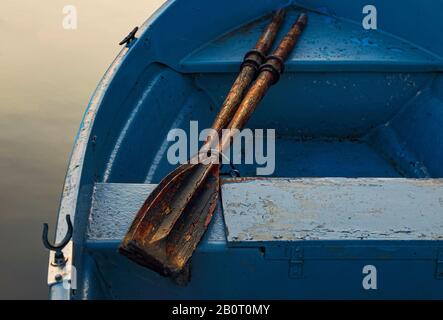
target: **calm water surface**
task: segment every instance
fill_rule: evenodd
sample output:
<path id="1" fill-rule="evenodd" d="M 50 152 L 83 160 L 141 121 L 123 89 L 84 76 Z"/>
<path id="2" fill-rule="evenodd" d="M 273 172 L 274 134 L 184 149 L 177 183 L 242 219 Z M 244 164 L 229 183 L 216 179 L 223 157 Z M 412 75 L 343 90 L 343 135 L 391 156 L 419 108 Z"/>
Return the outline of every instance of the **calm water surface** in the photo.
<path id="1" fill-rule="evenodd" d="M 1 0 L 0 5 L 0 250 L 0 299 L 22 298 L 27 299 L 47 299 L 46 274 L 48 255 L 41 243 L 42 222 L 50 222 L 50 231 L 54 229 L 59 200 L 72 143 L 89 99 L 99 80 L 120 49 L 117 44 L 135 25 L 140 25 L 165 1 L 161 0 L 133 0 L 129 1 L 107 0 Z M 77 30 L 65 30 L 62 23 L 64 18 L 63 9 L 67 5 L 74 5 L 77 10 L 78 26 Z"/>

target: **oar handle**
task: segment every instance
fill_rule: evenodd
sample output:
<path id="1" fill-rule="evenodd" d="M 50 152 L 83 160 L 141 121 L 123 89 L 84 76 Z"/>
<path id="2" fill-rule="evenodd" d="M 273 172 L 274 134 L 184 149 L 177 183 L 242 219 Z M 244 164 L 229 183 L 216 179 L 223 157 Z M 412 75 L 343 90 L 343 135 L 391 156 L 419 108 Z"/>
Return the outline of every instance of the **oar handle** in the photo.
<path id="1" fill-rule="evenodd" d="M 273 52 L 273 56 L 278 56 L 281 60 L 285 61 L 294 48 L 297 42 L 299 37 L 304 29 L 307 23 L 307 16 L 305 13 L 301 13 L 298 18 L 291 28 L 281 41 L 277 49 Z"/>
<path id="2" fill-rule="evenodd" d="M 278 9 L 274 14 L 271 23 L 267 27 L 260 37 L 256 44 L 254 50 L 261 52 L 265 56 L 269 51 L 273 44 L 281 25 L 283 21 L 287 10 L 285 9 Z"/>
<path id="3" fill-rule="evenodd" d="M 233 117 L 227 128 L 230 129 L 230 134 L 223 136 L 222 142 L 220 148 L 223 151 L 229 145 L 232 138 L 236 133 L 234 129 L 242 129 L 259 103 L 262 99 L 271 85 L 277 82 L 281 73 L 284 71 L 284 62 L 295 47 L 298 39 L 307 24 L 307 15 L 302 13 L 281 41 L 278 47 L 273 53 L 272 55 L 268 56 L 266 62 L 261 66 L 259 75 L 246 94 Z"/>
<path id="4" fill-rule="evenodd" d="M 218 133 L 224 128 L 225 128 L 234 114 L 244 95 L 247 89 L 257 74 L 260 67 L 266 58 L 266 56 L 272 46 L 277 35 L 286 13 L 286 9 L 279 9 L 274 14 L 271 22 L 264 31 L 255 45 L 254 49 L 246 53 L 241 68 L 240 72 L 233 84 L 221 107 L 219 112 L 212 125 L 212 128 Z M 208 144 L 212 138 L 208 136 L 207 142 Z"/>

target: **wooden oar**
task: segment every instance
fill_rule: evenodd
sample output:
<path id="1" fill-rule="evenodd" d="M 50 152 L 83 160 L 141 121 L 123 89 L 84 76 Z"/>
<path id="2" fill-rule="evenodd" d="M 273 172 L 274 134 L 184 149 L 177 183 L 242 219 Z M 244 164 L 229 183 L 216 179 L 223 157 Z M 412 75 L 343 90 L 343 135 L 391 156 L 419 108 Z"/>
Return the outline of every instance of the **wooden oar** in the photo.
<path id="1" fill-rule="evenodd" d="M 120 252 L 140 264 L 148 267 L 164 275 L 178 275 L 183 269 L 194 251 L 210 222 L 217 203 L 219 190 L 219 173 L 220 165 L 217 161 L 206 164 L 186 164 L 179 167 L 167 176 L 150 195 L 138 213 L 120 247 Z M 271 85 L 277 81 L 284 68 L 283 63 L 294 47 L 307 21 L 307 16 L 302 14 L 283 39 L 279 46 L 260 68 L 260 73 L 238 107 L 228 126 L 229 129 L 241 129 L 248 119 Z M 225 137 L 216 151 L 223 152 L 229 145 L 235 131 L 230 130 L 231 135 Z M 206 148 L 211 144 L 207 143 Z"/>
<path id="2" fill-rule="evenodd" d="M 236 110 L 244 95 L 249 86 L 257 74 L 259 68 L 265 60 L 267 54 L 272 46 L 286 14 L 286 9 L 281 9 L 276 11 L 271 22 L 267 27 L 260 37 L 255 46 L 252 50 L 246 53 L 240 71 L 227 96 L 224 101 L 218 114 L 212 125 L 213 129 L 218 132 L 226 126 Z"/>
<path id="3" fill-rule="evenodd" d="M 252 50 L 246 53 L 240 71 L 227 96 L 224 101 L 220 110 L 213 123 L 212 127 L 217 133 L 226 126 L 236 110 L 243 97 L 246 90 L 249 86 L 258 72 L 258 68 L 261 66 L 277 35 L 286 13 L 286 9 L 281 9 L 276 11 L 271 22 L 267 27 L 260 37 L 255 46 Z M 187 170 L 192 166 L 180 166 L 165 178 L 161 182 L 146 200 L 145 205 L 152 202 L 154 199 L 169 183 L 178 183 L 181 176 L 186 174 Z M 142 212 L 146 206 L 142 206 L 125 238 L 129 239 L 136 228 L 139 221 L 143 216 Z M 124 248 L 126 244 L 124 240 L 121 251 L 125 253 Z M 206 144 L 210 144 L 211 138 L 209 135 Z"/>
<path id="4" fill-rule="evenodd" d="M 271 22 L 264 31 L 258 40 L 254 48 L 245 55 L 240 71 L 221 107 L 220 111 L 214 121 L 212 127 L 218 133 L 226 126 L 236 110 L 243 97 L 245 92 L 257 74 L 259 68 L 263 62 L 275 39 L 286 14 L 286 9 L 280 9 L 275 12 Z M 149 196 L 142 207 L 137 214 L 120 247 L 120 252 L 136 260 L 134 251 L 137 248 L 131 249 L 135 244 L 134 237 L 139 235 L 135 233 L 139 228 L 143 228 L 143 219 L 149 210 L 157 210 L 154 204 L 158 196 L 166 198 L 163 202 L 167 201 L 168 195 L 183 187 L 183 182 L 187 179 L 192 179 L 188 176 L 193 167 L 192 165 L 182 165 L 165 177 Z M 187 199 L 170 198 L 170 201 L 175 203 L 174 209 L 176 212 L 184 209 L 187 204 Z M 171 214 L 164 222 L 165 224 L 176 221 L 173 219 L 178 215 Z M 146 263 L 146 257 L 141 257 L 139 263 L 144 264 L 150 264 L 150 262 Z M 212 140 L 210 135 L 207 140 L 206 145 L 210 145 Z M 189 187 L 189 192 L 195 191 L 190 182 Z M 193 173 L 193 177 L 197 176 Z M 199 185 L 194 183 L 195 186 Z"/>

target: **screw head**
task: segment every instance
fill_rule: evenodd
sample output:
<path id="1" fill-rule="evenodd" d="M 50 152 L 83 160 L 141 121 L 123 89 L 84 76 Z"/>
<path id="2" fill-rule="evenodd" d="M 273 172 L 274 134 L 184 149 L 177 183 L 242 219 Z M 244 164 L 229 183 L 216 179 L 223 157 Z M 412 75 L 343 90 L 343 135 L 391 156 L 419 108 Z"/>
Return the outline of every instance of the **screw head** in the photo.
<path id="1" fill-rule="evenodd" d="M 61 274 L 57 274 L 56 276 L 55 274 L 55 279 L 58 283 L 59 282 L 63 280 L 63 276 Z"/>

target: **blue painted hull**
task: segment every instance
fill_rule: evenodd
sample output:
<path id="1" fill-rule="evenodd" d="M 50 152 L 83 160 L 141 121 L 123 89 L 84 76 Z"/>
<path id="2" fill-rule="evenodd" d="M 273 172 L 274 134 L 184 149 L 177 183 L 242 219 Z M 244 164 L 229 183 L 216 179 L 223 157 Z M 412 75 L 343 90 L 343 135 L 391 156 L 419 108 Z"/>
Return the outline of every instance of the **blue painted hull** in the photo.
<path id="1" fill-rule="evenodd" d="M 209 127 L 236 74 L 245 52 L 250 49 L 268 20 L 270 11 L 285 5 L 287 1 L 229 1 L 178 0 L 168 2 L 146 22 L 136 35 L 137 39 L 124 48 L 102 80 L 92 98 L 78 133 L 67 174 L 59 213 L 58 240 L 64 236 L 65 215 L 70 214 L 74 221 L 74 239 L 66 253 L 76 270 L 76 289 L 71 291 L 49 277 L 52 299 L 81 299 L 125 298 L 148 299 L 246 298 L 296 299 L 355 298 L 359 299 L 408 298 L 443 298 L 443 281 L 438 273 L 443 264 L 443 248 L 439 239 L 371 240 L 281 240 L 277 247 L 302 249 L 303 257 L 265 258 L 262 251 L 270 243 L 258 242 L 251 246 L 235 245 L 226 240 L 225 225 L 221 208 L 192 260 L 192 280 L 188 286 L 180 287 L 170 281 L 134 264 L 115 252 L 128 221 L 113 220 L 98 236 L 94 229 L 94 215 L 105 217 L 113 211 L 132 213 L 148 193 L 147 186 L 158 183 L 174 167 L 166 161 L 167 134 L 170 129 L 179 127 L 189 132 L 189 120 L 198 120 L 200 129 Z M 298 4 L 309 9 L 310 22 L 295 52 L 290 56 L 282 79 L 266 96 L 248 124 L 249 128 L 274 128 L 277 134 L 275 171 L 273 177 L 314 177 L 438 179 L 443 177 L 443 58 L 443 43 L 436 40 L 443 23 L 439 16 L 443 5 L 433 1 L 373 2 L 379 13 L 378 30 L 366 30 L 361 27 L 363 1 L 303 0 Z M 362 286 L 362 269 L 363 265 L 377 265 L 380 282 L 379 290 L 365 290 Z M 293 5 L 282 28 L 286 30 L 302 8 Z M 290 277 L 291 263 L 297 264 L 303 259 L 303 276 Z M 239 166 L 243 176 L 255 177 L 255 166 Z M 93 206 L 105 198 L 109 200 L 107 208 Z M 108 193 L 100 193 L 100 185 L 109 185 Z M 443 224 L 435 220 L 435 229 L 443 231 Z"/>

